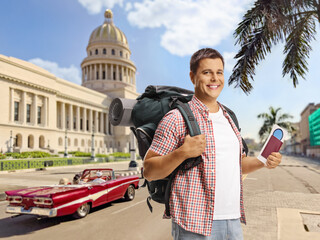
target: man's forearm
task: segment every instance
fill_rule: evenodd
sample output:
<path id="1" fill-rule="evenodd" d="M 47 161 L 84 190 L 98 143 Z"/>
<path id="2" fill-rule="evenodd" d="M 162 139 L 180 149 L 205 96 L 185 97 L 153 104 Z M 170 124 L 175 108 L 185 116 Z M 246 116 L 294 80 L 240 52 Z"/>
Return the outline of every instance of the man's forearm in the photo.
<path id="1" fill-rule="evenodd" d="M 187 157 L 185 153 L 182 148 L 179 148 L 166 155 L 160 156 L 162 155 L 158 155 L 151 151 L 148 151 L 148 152 L 144 160 L 144 177 L 149 181 L 161 179 L 166 177 L 176 169 Z"/>
<path id="2" fill-rule="evenodd" d="M 243 174 L 247 174 L 262 168 L 264 167 L 264 163 L 263 163 L 255 157 L 243 157 L 242 160 L 242 172 Z"/>

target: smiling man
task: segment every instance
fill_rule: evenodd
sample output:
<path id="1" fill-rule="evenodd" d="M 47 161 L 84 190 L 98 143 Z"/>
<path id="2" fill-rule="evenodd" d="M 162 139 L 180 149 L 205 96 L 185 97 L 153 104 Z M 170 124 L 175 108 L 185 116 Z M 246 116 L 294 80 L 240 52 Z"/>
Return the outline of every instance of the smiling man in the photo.
<path id="1" fill-rule="evenodd" d="M 256 158 L 243 156 L 243 147 L 240 133 L 235 124 L 223 106 L 217 100 L 224 86 L 224 60 L 219 52 L 210 48 L 205 48 L 194 53 L 190 61 L 190 77 L 195 89 L 195 93 L 189 105 L 198 123 L 202 134 L 192 137 L 188 135 L 183 117 L 177 109 L 173 110 L 166 114 L 159 124 L 151 146 L 144 160 L 144 177 L 150 181 L 165 178 L 185 160 L 201 155 L 202 163 L 187 171 L 179 171 L 172 185 L 170 200 L 170 212 L 172 219 L 172 234 L 175 240 L 180 239 L 203 239 L 226 240 L 243 240 L 241 222 L 245 222 L 243 203 L 242 175 L 260 169 L 265 165 Z M 281 161 L 281 155 L 273 152 L 267 159 L 267 168 L 275 168 Z"/>

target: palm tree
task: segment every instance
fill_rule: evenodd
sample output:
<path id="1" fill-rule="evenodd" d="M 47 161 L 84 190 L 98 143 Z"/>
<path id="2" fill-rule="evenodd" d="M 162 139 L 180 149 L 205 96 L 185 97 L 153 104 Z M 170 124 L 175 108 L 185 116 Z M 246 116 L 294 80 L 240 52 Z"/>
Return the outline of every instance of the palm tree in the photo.
<path id="1" fill-rule="evenodd" d="M 294 117 L 288 114 L 280 114 L 281 107 L 276 109 L 271 106 L 269 109 L 270 113 L 262 113 L 257 116 L 260 119 L 264 119 L 264 122 L 262 126 L 259 131 L 259 135 L 261 142 L 264 142 L 267 138 L 272 129 L 272 125 L 276 124 L 285 129 L 290 133 L 295 130 L 291 122 L 285 121 L 288 119 Z"/>
<path id="2" fill-rule="evenodd" d="M 244 16 L 243 21 L 239 23 L 238 27 L 235 31 L 236 44 L 240 44 L 241 48 L 235 57 L 237 61 L 229 80 L 229 85 L 236 83 L 236 87 L 240 87 L 247 95 L 252 90 L 252 86 L 248 78 L 252 79 L 255 74 L 255 69 L 259 62 L 264 59 L 267 54 L 271 52 L 271 47 L 280 42 L 285 42 L 284 52 L 285 58 L 283 65 L 283 76 L 289 74 L 295 88 L 298 83 L 298 76 L 305 78 L 305 74 L 308 70 L 307 63 L 311 49 L 310 42 L 315 39 L 316 31 L 316 23 L 320 24 L 320 0 L 256 0 L 254 5 Z"/>

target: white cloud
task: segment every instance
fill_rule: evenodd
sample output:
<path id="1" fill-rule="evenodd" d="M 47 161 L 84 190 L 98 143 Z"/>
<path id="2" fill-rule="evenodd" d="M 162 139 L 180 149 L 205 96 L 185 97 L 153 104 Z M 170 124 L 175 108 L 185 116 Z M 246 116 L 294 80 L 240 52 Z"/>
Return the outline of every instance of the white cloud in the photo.
<path id="1" fill-rule="evenodd" d="M 223 52 L 223 55 L 222 53 L 224 60 L 225 64 L 224 69 L 227 71 L 232 72 L 234 65 L 235 67 L 236 61 L 233 57 L 237 54 L 234 52 Z"/>
<path id="2" fill-rule="evenodd" d="M 123 1 L 125 0 L 78 0 L 78 1 L 82 6 L 88 10 L 89 14 L 97 14 L 101 12 L 102 8 L 107 8 L 112 9 L 117 3 L 121 8 L 123 5 Z"/>
<path id="3" fill-rule="evenodd" d="M 68 68 L 59 67 L 59 65 L 57 63 L 45 60 L 43 60 L 39 58 L 33 58 L 35 59 L 31 59 L 28 61 L 42 68 L 46 69 L 46 70 L 60 78 L 70 81 L 77 84 L 81 84 L 81 75 L 79 69 L 73 65 L 72 65 Z"/>
<path id="4" fill-rule="evenodd" d="M 133 7 L 131 2 L 128 2 L 125 7 L 126 12 L 127 11 L 130 11 L 132 8 Z"/>
<path id="5" fill-rule="evenodd" d="M 206 46 L 213 47 L 219 44 L 228 37 L 232 37 L 232 33 L 241 19 L 241 17 L 245 10 L 244 7 L 253 0 L 226 0 L 222 1 L 216 0 L 144 0 L 140 3 L 138 2 L 134 3 L 132 8 L 128 15 L 128 19 L 131 24 L 140 28 L 149 28 L 164 27 L 165 31 L 161 38 L 161 45 L 172 54 L 180 56 L 189 55 L 200 48 Z"/>

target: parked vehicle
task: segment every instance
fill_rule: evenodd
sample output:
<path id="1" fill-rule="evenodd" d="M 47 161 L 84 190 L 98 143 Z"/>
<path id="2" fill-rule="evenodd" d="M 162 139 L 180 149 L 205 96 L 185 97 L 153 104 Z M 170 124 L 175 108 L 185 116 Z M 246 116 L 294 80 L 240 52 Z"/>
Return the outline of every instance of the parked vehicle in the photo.
<path id="1" fill-rule="evenodd" d="M 125 177 L 119 176 L 115 176 L 114 170 L 105 168 L 98 168 L 96 169 L 85 169 L 81 175 L 80 184 L 61 185 L 34 187 L 11 191 L 6 191 L 7 199 L 10 202 L 6 209 L 6 213 L 17 214 L 25 214 L 52 217 L 54 217 L 72 214 L 75 218 L 83 218 L 89 213 L 90 209 L 98 206 L 124 197 L 127 200 L 133 200 L 135 196 L 135 189 L 138 189 L 139 177 L 137 176 L 129 176 Z M 95 183 L 95 179 L 99 177 L 105 181 L 102 183 Z M 99 173 L 97 177 L 97 172 Z"/>

